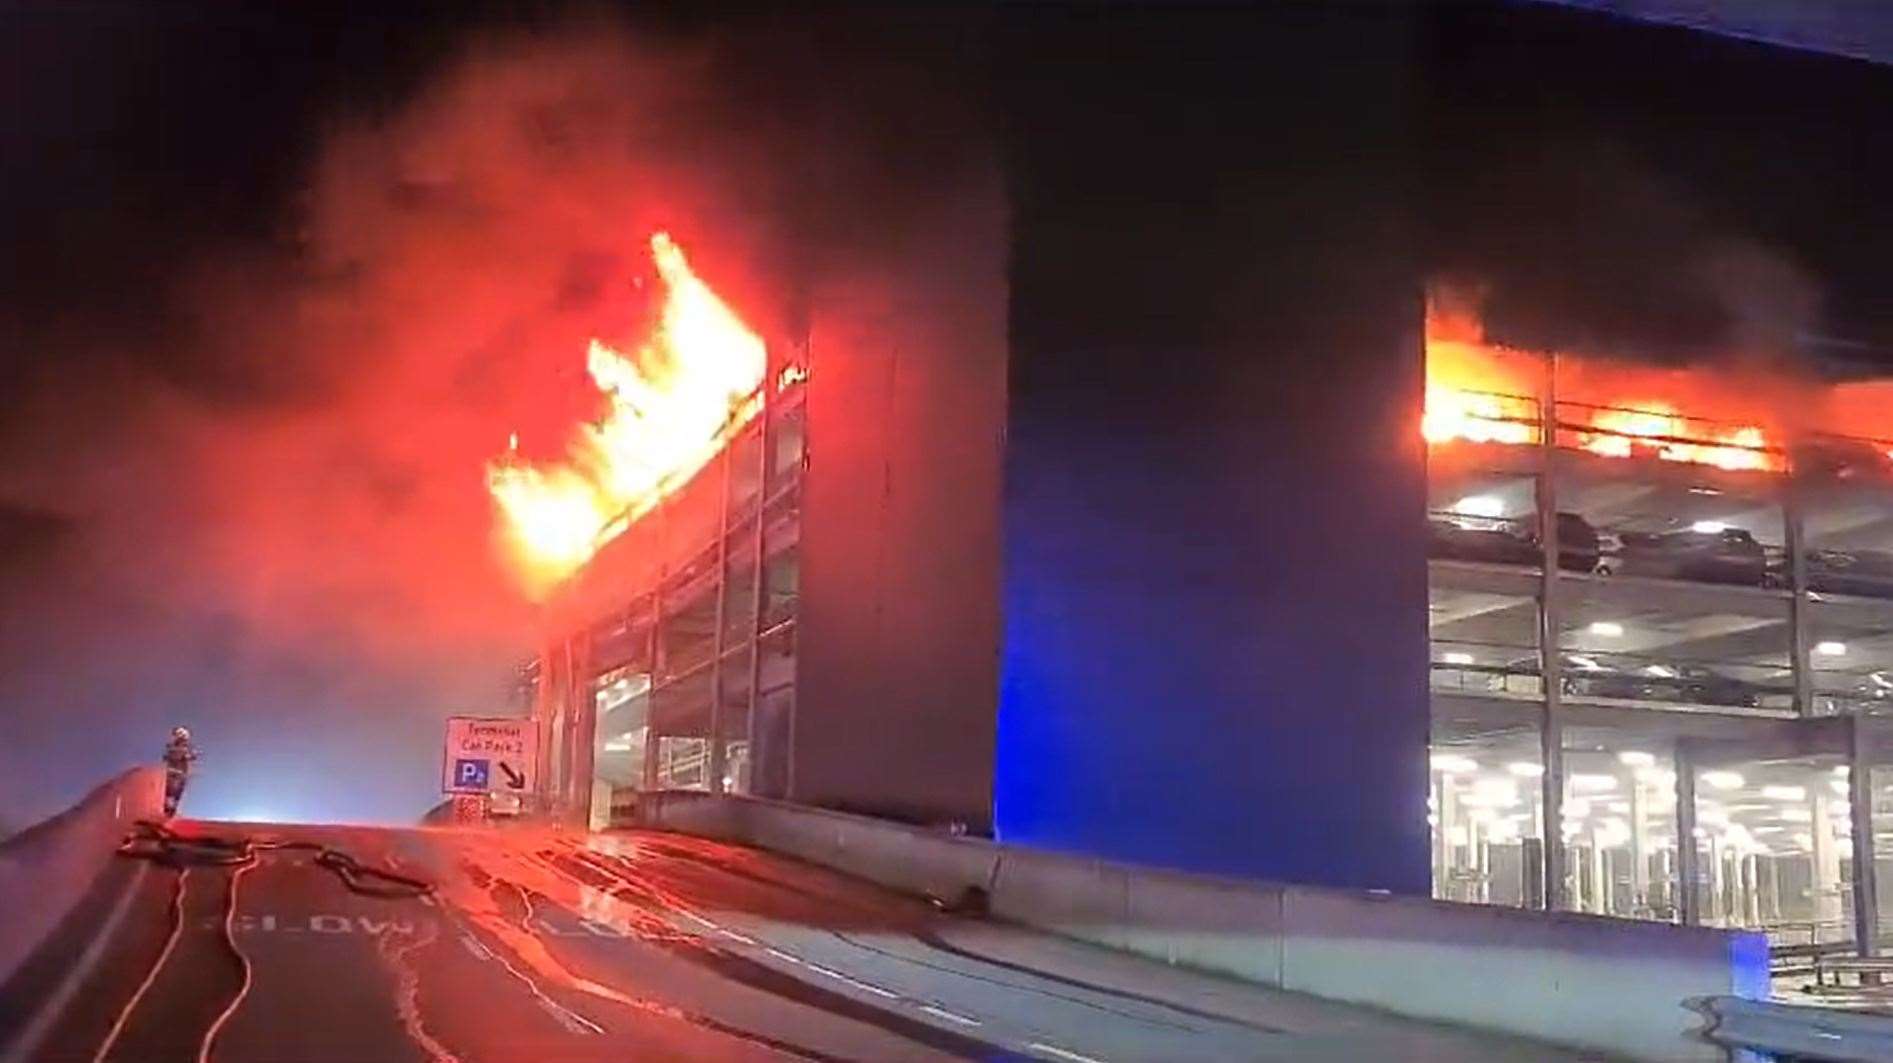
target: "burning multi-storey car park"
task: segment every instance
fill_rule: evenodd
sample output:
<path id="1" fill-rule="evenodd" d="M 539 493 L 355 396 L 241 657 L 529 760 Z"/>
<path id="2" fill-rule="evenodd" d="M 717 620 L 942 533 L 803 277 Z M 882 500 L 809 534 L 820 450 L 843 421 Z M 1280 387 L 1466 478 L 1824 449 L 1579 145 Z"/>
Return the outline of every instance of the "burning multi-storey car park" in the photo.
<path id="1" fill-rule="evenodd" d="M 1433 718 L 1431 813 L 1438 896 L 1528 906 L 1543 904 L 1547 880 L 1578 911 L 1767 929 L 1783 971 L 1850 933 L 1855 840 L 1848 838 L 1850 744 L 1792 735 L 1893 712 L 1893 380 L 1821 378 L 1813 365 L 1755 370 L 1731 359 L 1668 367 L 1572 352 L 1530 351 L 1487 342 L 1474 318 L 1436 308 L 1429 325 L 1427 411 Z M 1545 807 L 1561 809 L 1547 843 Z"/>

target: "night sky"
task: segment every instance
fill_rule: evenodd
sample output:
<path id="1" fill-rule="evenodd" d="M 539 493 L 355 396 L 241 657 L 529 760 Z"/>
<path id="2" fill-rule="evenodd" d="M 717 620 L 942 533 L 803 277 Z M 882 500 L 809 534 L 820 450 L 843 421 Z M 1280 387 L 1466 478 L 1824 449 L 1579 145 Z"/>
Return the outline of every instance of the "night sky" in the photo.
<path id="1" fill-rule="evenodd" d="M 414 5 L 373 14 L 314 6 L 95 3 L 8 5 L 5 243 L 0 364 L 0 707 L 12 727 L 0 758 L 0 822 L 33 819 L 157 748 L 174 722 L 192 726 L 205 750 L 190 811 L 204 815 L 409 820 L 435 799 L 440 718 L 501 708 L 511 670 L 529 651 L 532 616 L 495 552 L 481 466 L 517 428 L 530 449 L 569 422 L 585 339 L 625 327 L 637 246 L 654 225 L 672 226 L 737 305 L 772 325 L 794 318 L 793 278 L 820 254 L 791 237 L 850 208 L 871 229 L 874 209 L 822 200 L 837 175 L 924 165 L 950 126 L 812 103 L 921 77 L 872 41 L 941 30 L 918 17 L 671 14 L 560 19 L 520 6 Z M 1449 4 L 1420 19 L 1414 35 L 1414 193 L 1428 270 L 1485 285 L 1494 327 L 1524 342 L 1577 344 L 1666 361 L 1709 359 L 1738 344 L 1793 362 L 1815 351 L 1893 367 L 1893 150 L 1877 132 L 1893 93 L 1887 68 L 1540 6 Z M 1109 260 L 1072 265 L 1075 289 Z"/>

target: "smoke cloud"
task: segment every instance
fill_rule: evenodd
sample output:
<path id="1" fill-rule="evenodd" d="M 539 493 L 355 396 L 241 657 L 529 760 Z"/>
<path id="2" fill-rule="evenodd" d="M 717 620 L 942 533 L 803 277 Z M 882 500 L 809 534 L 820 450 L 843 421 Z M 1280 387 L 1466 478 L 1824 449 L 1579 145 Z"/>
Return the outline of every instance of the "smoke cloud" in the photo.
<path id="1" fill-rule="evenodd" d="M 622 335 L 640 322 L 645 240 L 659 226 L 675 232 L 702 273 L 766 320 L 777 311 L 744 263 L 766 262 L 768 171 L 714 80 L 714 49 L 642 46 L 618 28 L 593 23 L 544 33 L 480 36 L 393 107 L 329 115 L 294 201 L 280 204 L 274 232 L 193 252 L 166 270 L 150 300 L 163 325 L 144 330 L 100 326 L 122 309 L 87 299 L 60 316 L 18 314 L 20 343 L 61 357 L 25 360 L 27 381 L 8 418 L 0 476 L 0 541 L 6 542 L 0 695 L 12 725 L 0 790 L 16 821 L 51 811 L 109 772 L 155 755 L 170 724 L 189 724 L 206 749 L 188 813 L 404 819 L 433 799 L 441 717 L 506 710 L 512 671 L 534 644 L 534 618 L 497 547 L 483 467 L 517 430 L 525 453 L 555 454 L 598 398 L 584 380 L 585 341 Z M 73 253 L 154 257 L 151 249 L 100 242 Z"/>

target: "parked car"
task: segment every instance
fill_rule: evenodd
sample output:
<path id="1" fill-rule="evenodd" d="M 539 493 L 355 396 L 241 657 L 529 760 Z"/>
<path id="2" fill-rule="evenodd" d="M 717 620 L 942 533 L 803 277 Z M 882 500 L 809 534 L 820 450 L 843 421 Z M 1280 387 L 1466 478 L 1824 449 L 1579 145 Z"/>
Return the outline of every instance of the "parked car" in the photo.
<path id="1" fill-rule="evenodd" d="M 1870 551 L 1813 550 L 1807 554 L 1807 583 L 1811 590 L 1830 593 L 1877 597 L 1893 597 L 1893 554 Z"/>
<path id="2" fill-rule="evenodd" d="M 1599 655 L 1568 653 L 1562 655 L 1561 689 L 1567 697 L 1586 697 L 1736 707 L 1759 707 L 1771 688 L 1696 665 L 1651 663 L 1627 665 Z M 1512 660 L 1503 670 L 1506 674 L 1540 675 L 1539 662 L 1535 655 Z"/>
<path id="3" fill-rule="evenodd" d="M 1537 565 L 1542 557 L 1543 547 L 1539 538 L 1537 517 L 1518 519 L 1490 518 L 1458 514 L 1434 514 L 1429 519 L 1430 557 L 1521 565 Z M 1600 558 L 1599 538 L 1595 529 L 1578 514 L 1560 513 L 1558 519 L 1558 545 L 1561 568 L 1572 571 L 1590 572 L 1596 569 Z"/>
<path id="4" fill-rule="evenodd" d="M 1683 530 L 1657 533 L 1617 532 L 1612 549 L 1606 551 L 1599 563 L 1599 571 L 1605 574 L 1638 576 L 1757 586 L 1769 581 L 1769 564 L 1766 550 L 1746 529 L 1727 528 L 1714 531 Z"/>
<path id="5" fill-rule="evenodd" d="M 1567 673 L 1566 684 L 1569 693 L 1640 700 L 1737 707 L 1758 707 L 1768 688 L 1696 665 L 1672 665 L 1652 664 L 1635 671 L 1599 676 L 1594 673 Z M 1572 679 L 1578 680 L 1578 689 L 1570 690 Z"/>
<path id="6" fill-rule="evenodd" d="M 1836 436 L 1814 436 L 1801 441 L 1794 450 L 1793 458 L 1798 474 L 1833 480 L 1877 479 L 1882 480 L 1893 479 L 1893 453 L 1885 444 Z"/>

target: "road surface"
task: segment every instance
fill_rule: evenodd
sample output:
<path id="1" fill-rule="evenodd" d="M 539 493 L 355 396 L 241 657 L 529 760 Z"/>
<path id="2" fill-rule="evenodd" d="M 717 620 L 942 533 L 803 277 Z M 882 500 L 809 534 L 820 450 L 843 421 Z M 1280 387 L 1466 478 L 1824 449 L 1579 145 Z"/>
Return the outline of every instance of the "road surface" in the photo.
<path id="1" fill-rule="evenodd" d="M 251 868 L 117 859 L 50 943 L 0 991 L 0 1043 L 29 1044 L 16 1059 L 289 1063 L 623 1063 L 630 1060 L 979 1060 L 1128 1061 L 1388 1059 L 1449 1063 L 1566 1058 L 1543 1046 L 1451 1030 L 1192 973 L 986 920 L 942 914 L 923 903 L 784 858 L 685 836 L 638 832 L 580 836 L 543 832 L 180 824 L 180 832 L 321 844 L 434 884 L 433 894 L 388 899 L 352 891 L 308 849 L 262 850 Z"/>

